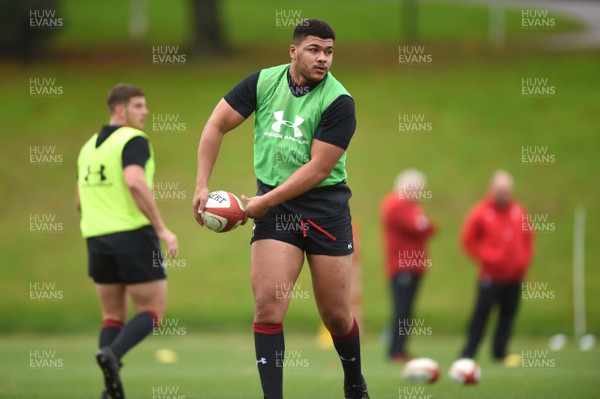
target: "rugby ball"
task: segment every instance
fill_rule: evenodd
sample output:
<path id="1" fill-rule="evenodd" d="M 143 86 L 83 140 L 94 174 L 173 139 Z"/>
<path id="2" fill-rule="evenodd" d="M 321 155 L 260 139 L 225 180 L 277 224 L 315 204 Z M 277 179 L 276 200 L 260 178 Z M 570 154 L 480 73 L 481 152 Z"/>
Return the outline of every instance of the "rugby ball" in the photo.
<path id="1" fill-rule="evenodd" d="M 440 376 L 440 369 L 438 364 L 436 361 L 429 358 L 417 358 L 407 362 L 404 367 L 402 373 L 402 377 L 407 381 L 412 383 L 421 384 L 434 383 Z"/>
<path id="2" fill-rule="evenodd" d="M 465 385 L 472 384 L 477 384 L 480 379 L 481 374 L 481 370 L 478 364 L 474 360 L 466 358 L 462 358 L 457 360 L 453 362 L 449 370 L 449 377 L 455 382 L 459 384 Z"/>
<path id="3" fill-rule="evenodd" d="M 208 199 L 204 210 L 201 214 L 201 218 L 204 225 L 209 229 L 216 232 L 227 232 L 232 230 L 241 225 L 245 214 L 243 206 L 240 200 L 232 193 L 225 191 L 214 191 L 209 193 Z"/>

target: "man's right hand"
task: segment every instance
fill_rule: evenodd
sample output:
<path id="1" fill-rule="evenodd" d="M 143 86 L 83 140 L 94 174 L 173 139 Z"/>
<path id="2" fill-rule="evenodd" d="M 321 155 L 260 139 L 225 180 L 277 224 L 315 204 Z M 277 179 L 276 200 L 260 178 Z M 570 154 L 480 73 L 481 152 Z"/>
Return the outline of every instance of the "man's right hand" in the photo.
<path id="1" fill-rule="evenodd" d="M 161 230 L 157 231 L 157 234 L 160 240 L 161 240 L 166 244 L 167 248 L 167 253 L 169 257 L 176 257 L 178 253 L 179 249 L 179 245 L 178 243 L 177 236 L 167 228 L 165 227 Z"/>
<path id="2" fill-rule="evenodd" d="M 204 211 L 208 198 L 209 191 L 207 187 L 197 187 L 194 196 L 193 200 L 194 218 L 196 219 L 197 223 L 203 226 L 203 222 L 200 214 Z"/>

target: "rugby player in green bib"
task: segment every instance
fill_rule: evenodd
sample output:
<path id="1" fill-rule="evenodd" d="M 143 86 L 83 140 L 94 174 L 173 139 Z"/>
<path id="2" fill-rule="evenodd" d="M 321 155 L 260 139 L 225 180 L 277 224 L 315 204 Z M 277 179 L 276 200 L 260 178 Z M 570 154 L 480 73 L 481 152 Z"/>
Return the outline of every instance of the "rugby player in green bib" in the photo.
<path id="1" fill-rule="evenodd" d="M 146 134 L 142 131 L 148 111 L 144 94 L 140 88 L 125 84 L 119 84 L 110 91 L 107 102 L 110 112 L 110 122 L 84 144 L 79 154 L 77 164 L 76 204 L 81 213 L 81 230 L 87 244 L 89 274 L 95 284 L 100 303 L 103 321 L 99 339 L 99 350 L 96 357 L 104 377 L 106 390 L 102 394 L 103 399 L 125 399 L 124 388 L 120 376 L 121 358 L 158 326 L 166 308 L 167 286 L 166 277 L 159 239 L 165 242 L 168 256 L 176 256 L 179 246 L 177 238 L 164 223 L 151 191 L 155 167 L 153 150 Z M 127 322 L 128 296 L 132 298 L 135 316 Z"/>
<path id="2" fill-rule="evenodd" d="M 331 335 L 343 367 L 345 398 L 369 398 L 365 381 L 362 375 L 358 326 L 349 306 L 353 245 L 349 200 L 352 194 L 346 183 L 346 151 L 356 127 L 354 102 L 351 96 L 329 71 L 333 58 L 335 33 L 326 22 L 314 19 L 302 20 L 295 28 L 290 51 L 291 63 L 264 69 L 250 75 L 233 88 L 217 105 L 203 130 L 199 145 L 196 189 L 193 202 L 195 219 L 201 224 L 200 212 L 204 209 L 208 197 L 210 176 L 224 135 L 238 126 L 254 112 L 254 167 L 257 178 L 257 195 L 250 198 L 244 197 L 247 217 L 254 219 L 251 247 L 251 281 L 254 297 L 254 332 L 256 357 L 264 398 L 273 399 L 283 398 L 282 382 L 285 353 L 283 321 L 306 255 L 311 273 L 315 299 L 321 318 Z"/>

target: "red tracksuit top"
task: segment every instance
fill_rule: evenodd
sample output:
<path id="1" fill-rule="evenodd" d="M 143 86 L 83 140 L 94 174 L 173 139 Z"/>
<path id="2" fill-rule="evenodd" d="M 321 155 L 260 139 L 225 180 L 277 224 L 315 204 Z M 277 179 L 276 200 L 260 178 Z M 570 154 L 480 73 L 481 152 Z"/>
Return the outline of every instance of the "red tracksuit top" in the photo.
<path id="1" fill-rule="evenodd" d="M 383 199 L 380 210 L 384 239 L 386 270 L 387 277 L 392 278 L 400 272 L 408 272 L 418 275 L 422 274 L 430 267 L 430 261 L 427 256 L 426 244 L 429 237 L 436 233 L 436 227 L 429 219 L 419 204 L 413 201 L 401 198 L 397 191 L 389 194 Z"/>
<path id="2" fill-rule="evenodd" d="M 527 211 L 517 201 L 512 201 L 504 208 L 498 207 L 488 195 L 469 211 L 463 226 L 462 237 L 462 245 L 465 251 L 480 264 L 479 271 L 480 278 L 499 283 L 514 283 L 523 279 L 532 259 L 533 249 L 533 232 L 524 226 Z"/>

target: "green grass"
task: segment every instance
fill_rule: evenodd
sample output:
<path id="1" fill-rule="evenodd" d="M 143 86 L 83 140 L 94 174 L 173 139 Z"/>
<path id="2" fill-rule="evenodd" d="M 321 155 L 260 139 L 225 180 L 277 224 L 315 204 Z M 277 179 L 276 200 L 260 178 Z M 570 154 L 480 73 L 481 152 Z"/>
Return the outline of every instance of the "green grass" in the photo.
<path id="1" fill-rule="evenodd" d="M 0 110 L 2 153 L 0 160 L 0 208 L 2 212 L 0 279 L 1 302 L 0 345 L 0 398 L 98 398 L 102 381 L 94 360 L 100 316 L 96 296 L 86 272 L 86 253 L 73 204 L 76 156 L 82 143 L 108 119 L 104 104 L 107 90 L 117 82 L 128 81 L 144 87 L 151 114 L 174 114 L 188 127 L 181 133 L 152 132 L 151 117 L 146 127 L 156 150 L 157 182 L 178 183 L 186 199 L 158 202 L 165 219 L 181 240 L 180 268 L 169 269 L 169 300 L 167 317 L 177 319 L 188 333 L 180 337 L 150 337 L 125 358 L 124 377 L 129 398 L 153 398 L 153 388 L 177 389 L 181 398 L 257 398 L 260 392 L 252 341 L 252 295 L 249 283 L 249 225 L 227 234 L 215 234 L 197 227 L 191 215 L 198 137 L 216 102 L 240 79 L 259 68 L 287 61 L 287 45 L 292 30 L 275 27 L 275 10 L 299 10 L 302 17 L 316 16 L 330 21 L 338 35 L 333 72 L 353 95 L 357 105 L 358 129 L 348 152 L 349 183 L 353 189 L 352 212 L 360 231 L 365 329 L 361 330 L 364 370 L 373 398 L 402 398 L 401 394 L 433 398 L 598 398 L 599 351 L 578 352 L 572 341 L 564 352 L 544 354 L 556 367 L 507 369 L 490 361 L 487 339 L 479 350 L 483 377 L 478 387 L 459 387 L 451 383 L 445 373 L 463 343 L 463 334 L 475 294 L 475 268 L 458 247 L 461 222 L 469 207 L 482 195 L 492 171 L 506 167 L 516 178 L 516 196 L 533 212 L 547 216 L 557 229 L 536 235 L 536 255 L 528 280 L 547 284 L 555 299 L 522 301 L 511 352 L 545 350 L 549 334 L 572 331 L 571 253 L 572 215 L 576 203 L 587 209 L 586 293 L 589 331 L 600 335 L 600 303 L 599 239 L 600 189 L 597 184 L 600 110 L 599 53 L 542 54 L 534 48 L 512 45 L 539 33 L 521 30 L 519 8 L 507 13 L 508 49 L 500 51 L 487 50 L 487 8 L 420 1 L 420 35 L 433 61 L 431 65 L 398 65 L 400 13 L 396 2 L 327 1 L 269 2 L 234 0 L 222 1 L 227 40 L 234 50 L 229 58 L 191 60 L 182 66 L 152 66 L 150 45 L 187 45 L 190 26 L 188 1 L 149 1 L 149 35 L 139 46 L 127 41 L 127 2 L 112 0 L 94 3 L 64 0 L 60 12 L 66 27 L 55 36 L 51 60 L 32 64 L 0 63 L 4 103 Z M 419 166 L 427 175 L 432 197 L 424 206 L 441 228 L 431 245 L 432 269 L 422 284 L 415 314 L 432 331 L 432 336 L 414 337 L 409 347 L 415 354 L 434 358 L 441 364 L 443 378 L 432 386 L 406 388 L 400 377 L 400 365 L 386 363 L 379 337 L 389 315 L 387 283 L 384 277 L 378 207 L 400 169 Z M 285 398 L 340 398 L 342 374 L 335 352 L 319 349 L 313 337 L 319 323 L 306 269 L 299 277 L 310 298 L 292 301 L 286 321 L 286 349 L 296 352 L 305 367 L 285 370 Z M 226 137 L 210 187 L 248 194 L 255 192 L 252 165 L 252 125 L 251 120 Z M 523 98 L 520 93 L 523 77 L 547 78 L 557 91 L 554 98 Z M 30 78 L 55 78 L 65 92 L 60 98 L 34 98 L 28 95 Z M 521 162 L 521 146 L 547 146 L 557 161 L 550 165 L 526 165 Z M 398 114 L 424 114 L 433 127 L 429 133 L 399 133 Z M 53 214 L 64 227 L 60 233 L 32 233 L 28 227 L 31 213 Z M 29 146 L 52 146 L 64 159 L 59 165 L 30 165 Z M 52 350 L 64 365 L 58 370 L 30 368 L 30 352 Z M 60 301 L 30 301 L 30 283 L 53 283 L 63 296 Z M 177 363 L 170 365 L 156 363 L 154 352 L 167 347 L 179 354 Z M 556 31 L 579 29 L 578 23 L 558 17 Z"/>
<path id="2" fill-rule="evenodd" d="M 432 199 L 424 205 L 440 226 L 440 234 L 431 242 L 432 268 L 422 287 L 416 313 L 437 329 L 453 333 L 462 332 L 473 300 L 475 268 L 460 250 L 458 235 L 465 212 L 482 194 L 489 176 L 498 166 L 508 169 L 516 178 L 516 195 L 532 212 L 547 214 L 557 230 L 537 235 L 535 259 L 528 280 L 545 283 L 557 294 L 554 301 L 524 301 L 516 330 L 540 335 L 571 330 L 571 268 L 572 212 L 578 202 L 588 207 L 586 299 L 590 310 L 600 301 L 600 294 L 594 288 L 599 282 L 597 241 L 600 236 L 598 194 L 598 186 L 591 183 L 599 168 L 593 160 L 600 141 L 595 133 L 600 97 L 597 82 L 591 78 L 600 65 L 596 55 L 533 56 L 520 59 L 442 60 L 430 66 L 402 67 L 396 65 L 396 49 L 374 53 L 381 61 L 376 65 L 356 64 L 365 48 L 353 53 L 338 53 L 333 72 L 349 88 L 357 103 L 358 129 L 348 153 L 349 183 L 353 189 L 352 210 L 361 233 L 365 315 L 368 329 L 378 331 L 385 325 L 388 312 L 387 284 L 383 277 L 378 209 L 380 200 L 390 188 L 398 170 L 412 165 L 421 168 L 428 176 Z M 221 236 L 197 227 L 190 214 L 196 164 L 195 153 L 199 134 L 217 99 L 245 75 L 261 66 L 286 60 L 272 53 L 259 63 L 253 57 L 190 64 L 180 67 L 156 67 L 143 60 L 124 71 L 120 66 L 70 65 L 51 63 L 31 67 L 3 66 L 4 90 L 12 106 L 0 110 L 4 127 L 3 145 L 10 150 L 0 159 L 2 204 L 5 214 L 0 238 L 4 244 L 0 287 L 10 300 L 0 304 L 4 320 L 1 330 L 55 329 L 59 323 L 70 328 L 95 328 L 98 317 L 95 295 L 86 274 L 85 245 L 79 236 L 78 216 L 72 205 L 76 155 L 82 142 L 107 119 L 102 105 L 107 88 L 117 81 L 131 81 L 145 88 L 152 113 L 176 113 L 188 127 L 183 133 L 150 133 L 156 151 L 157 181 L 175 182 L 187 193 L 187 200 L 159 203 L 166 220 L 179 236 L 186 267 L 170 271 L 169 312 L 204 328 L 234 327 L 250 321 L 252 309 L 249 281 L 249 226 Z M 252 164 L 252 122 L 248 122 L 226 138 L 210 187 L 248 194 L 254 192 Z M 30 76 L 54 76 L 65 89 L 62 99 L 31 98 L 26 95 Z M 557 89 L 556 97 L 525 99 L 519 94 L 522 76 L 546 76 Z M 29 302 L 29 282 L 55 282 L 65 295 L 61 303 Z M 27 163 L 30 145 L 51 145 L 65 157 L 62 165 L 37 166 Z M 60 234 L 31 233 L 28 229 L 29 214 L 52 213 L 65 225 Z M 433 126 L 432 133 L 399 133 L 398 113 L 424 113 Z M 557 162 L 549 166 L 521 164 L 522 145 L 547 145 Z M 312 299 L 293 304 L 288 321 L 299 328 L 317 319 Z M 600 314 L 589 311 L 589 330 L 600 331 Z M 306 271 L 300 276 L 305 287 L 310 285 Z"/>
<path id="3" fill-rule="evenodd" d="M 442 378 L 432 386 L 407 385 L 401 378 L 401 365 L 388 363 L 384 360 L 382 347 L 376 337 L 370 336 L 363 340 L 362 356 L 364 372 L 372 398 L 395 398 L 418 397 L 456 399 L 508 397 L 516 399 L 567 398 L 590 399 L 598 397 L 599 390 L 596 384 L 600 362 L 597 349 L 590 352 L 579 352 L 571 345 L 561 352 L 546 352 L 545 340 L 518 337 L 512 344 L 514 354 L 523 351 L 541 351 L 536 364 L 554 367 L 522 368 L 508 369 L 490 361 L 487 355 L 487 341 L 481 351 L 482 378 L 479 385 L 467 387 L 457 386 L 447 378 L 447 370 L 463 342 L 457 337 L 433 335 L 429 337 L 414 337 L 413 342 L 415 352 L 423 356 L 432 357 L 440 363 Z M 157 399 L 165 396 L 153 396 L 156 389 L 177 391 L 178 399 L 210 398 L 214 399 L 255 398 L 260 396 L 260 387 L 254 359 L 252 333 L 199 333 L 188 327 L 186 335 L 174 337 L 150 336 L 124 358 L 123 378 L 128 399 L 149 398 Z M 4 370 L 0 392 L 2 398 L 54 399 L 99 397 L 103 381 L 94 359 L 96 337 L 91 335 L 10 336 L 0 338 L 0 368 Z M 293 354 L 295 367 L 284 368 L 284 393 L 286 398 L 314 398 L 325 399 L 341 397 L 342 370 L 334 350 L 319 349 L 312 335 L 287 332 L 286 339 L 286 351 Z M 55 359 L 62 359 L 62 367 L 55 369 L 30 367 L 30 351 L 55 351 Z M 172 364 L 159 364 L 155 358 L 155 350 L 167 347 L 177 353 L 178 361 Z"/>
<path id="4" fill-rule="evenodd" d="M 433 32 L 425 50 L 433 56 L 432 65 L 398 66 L 398 47 L 391 22 L 384 18 L 371 29 L 360 29 L 346 13 L 392 15 L 391 2 L 343 8 L 337 15 L 328 1 L 321 10 L 340 33 L 332 72 L 356 98 L 358 129 L 348 152 L 349 183 L 353 190 L 352 212 L 361 232 L 365 326 L 368 331 L 379 333 L 387 322 L 389 311 L 387 284 L 383 276 L 382 249 L 378 211 L 380 199 L 389 190 L 398 171 L 412 165 L 427 173 L 432 199 L 424 205 L 441 229 L 431 246 L 433 268 L 423 283 L 416 313 L 439 333 L 462 333 L 472 305 L 475 285 L 475 268 L 458 247 L 461 221 L 469 208 L 482 194 L 493 170 L 503 166 L 516 176 L 516 196 L 534 213 L 547 215 L 557 230 L 539 234 L 529 280 L 548 284 L 557 299 L 549 301 L 523 301 L 516 328 L 520 332 L 542 335 L 571 331 L 572 315 L 571 259 L 572 215 L 575 204 L 584 204 L 588 211 L 586 296 L 588 303 L 588 330 L 600 334 L 600 313 L 591 311 L 600 303 L 600 272 L 594 267 L 600 260 L 597 243 L 600 238 L 599 212 L 596 153 L 600 143 L 597 133 L 600 98 L 598 74 L 600 59 L 597 53 L 538 54 L 509 47 L 505 52 L 490 52 L 470 41 L 443 41 Z M 179 236 L 184 267 L 170 270 L 169 316 L 183 318 L 187 325 L 206 330 L 240 329 L 252 320 L 252 298 L 249 282 L 249 226 L 219 236 L 198 227 L 190 216 L 196 166 L 196 149 L 199 135 L 216 102 L 240 79 L 259 68 L 287 61 L 286 50 L 274 33 L 272 3 L 263 3 L 251 12 L 246 2 L 225 2 L 232 40 L 238 51 L 229 58 L 192 60 L 182 66 L 155 66 L 144 46 L 123 53 L 118 46 L 113 55 L 76 59 L 55 58 L 48 61 L 26 65 L 4 62 L 0 66 L 7 106 L 0 108 L 3 155 L 0 159 L 0 203 L 3 213 L 0 289 L 9 300 L 0 302 L 1 331 L 96 330 L 99 317 L 97 301 L 86 271 L 86 254 L 73 204 L 76 158 L 81 144 L 108 119 L 104 104 L 107 90 L 117 82 L 128 81 L 144 87 L 152 114 L 175 114 L 188 127 L 182 133 L 152 133 L 151 118 L 147 126 L 156 151 L 157 181 L 177 183 L 187 199 L 159 203 L 166 221 Z M 248 195 L 255 191 L 252 167 L 252 124 L 250 120 L 226 138 L 210 187 Z M 82 42 L 97 51 L 96 39 L 119 40 L 121 13 L 110 19 L 103 9 L 105 2 L 86 11 L 78 3 L 65 1 L 66 27 L 56 46 L 79 54 Z M 309 300 L 293 302 L 285 324 L 310 332 L 318 318 L 311 292 Z M 523 98 L 520 93 L 522 77 L 547 78 L 558 91 L 552 98 Z M 61 98 L 33 98 L 28 95 L 30 78 L 53 77 L 65 90 Z M 423 113 L 434 128 L 428 133 L 399 133 L 399 113 Z M 553 165 L 522 165 L 521 146 L 546 146 L 557 157 Z M 33 282 L 55 283 L 64 296 L 60 302 L 30 302 L 29 284 Z M 54 214 L 65 230 L 56 234 L 30 232 L 28 223 L 31 213 Z M 29 146 L 52 146 L 64 159 L 60 165 L 30 165 Z M 165 21 L 180 21 L 184 2 L 169 8 L 166 2 L 151 2 L 151 15 L 164 15 Z M 446 9 L 435 17 L 424 4 L 424 19 L 453 21 L 464 13 L 479 12 L 466 7 Z M 169 25 L 150 34 L 169 43 L 180 41 L 186 29 Z M 311 286 L 307 270 L 300 276 L 304 288 Z M 274 45 L 259 38 L 267 32 L 273 33 Z M 311 13 L 317 2 L 306 2 L 303 13 Z M 94 27 L 95 21 L 114 27 L 114 31 Z M 371 42 L 358 44 L 361 30 Z M 457 25 L 466 34 L 472 30 L 464 23 Z M 253 18 L 264 12 L 270 22 Z M 257 46 L 244 46 L 245 39 L 258 42 Z"/>

